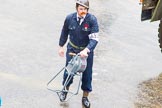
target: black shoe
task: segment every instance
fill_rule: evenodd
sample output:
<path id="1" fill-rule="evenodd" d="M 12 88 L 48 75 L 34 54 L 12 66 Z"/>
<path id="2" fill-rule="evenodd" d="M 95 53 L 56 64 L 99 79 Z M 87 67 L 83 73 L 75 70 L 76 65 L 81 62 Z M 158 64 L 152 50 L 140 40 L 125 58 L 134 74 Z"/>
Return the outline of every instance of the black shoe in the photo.
<path id="1" fill-rule="evenodd" d="M 90 108 L 90 103 L 87 97 L 83 97 L 82 100 L 82 105 L 86 108 Z"/>
<path id="2" fill-rule="evenodd" d="M 67 92 L 63 91 L 62 91 L 59 97 L 60 97 L 60 101 L 62 102 L 66 100 L 67 94 Z"/>

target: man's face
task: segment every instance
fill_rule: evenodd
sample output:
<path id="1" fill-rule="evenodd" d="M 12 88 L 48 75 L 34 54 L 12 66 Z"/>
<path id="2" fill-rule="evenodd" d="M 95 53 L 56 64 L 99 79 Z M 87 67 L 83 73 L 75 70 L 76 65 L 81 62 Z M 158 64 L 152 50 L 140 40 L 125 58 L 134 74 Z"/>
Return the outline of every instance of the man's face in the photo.
<path id="1" fill-rule="evenodd" d="M 81 17 L 85 16 L 88 12 L 88 9 L 86 7 L 79 5 L 77 8 L 78 15 Z"/>

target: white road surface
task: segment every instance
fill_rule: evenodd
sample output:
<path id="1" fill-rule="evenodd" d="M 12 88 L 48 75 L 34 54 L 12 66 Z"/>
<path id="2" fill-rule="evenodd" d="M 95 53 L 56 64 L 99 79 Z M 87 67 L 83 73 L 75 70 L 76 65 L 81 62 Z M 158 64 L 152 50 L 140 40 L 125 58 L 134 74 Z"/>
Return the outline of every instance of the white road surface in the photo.
<path id="1" fill-rule="evenodd" d="M 75 0 L 0 0 L 0 95 L 2 99 L 2 108 L 77 108 L 82 108 L 81 101 L 82 93 L 80 89 L 79 95 L 75 96 L 67 103 L 60 103 L 56 94 L 46 89 L 46 84 L 52 77 L 57 72 L 64 66 L 65 58 L 58 57 L 58 41 L 63 23 L 66 16 L 70 13 L 75 11 Z M 93 82 L 93 91 L 90 95 L 90 99 L 92 104 L 92 108 L 133 108 L 133 106 L 137 92 L 137 85 L 141 82 L 150 78 L 156 77 L 160 73 L 162 72 L 162 55 L 158 46 L 158 21 L 151 23 L 148 21 L 142 22 L 140 21 L 141 7 L 138 3 L 138 0 L 123 0 L 125 1 L 117 0 L 90 0 L 90 12 L 97 16 L 100 27 L 100 41 L 95 51 Z"/>

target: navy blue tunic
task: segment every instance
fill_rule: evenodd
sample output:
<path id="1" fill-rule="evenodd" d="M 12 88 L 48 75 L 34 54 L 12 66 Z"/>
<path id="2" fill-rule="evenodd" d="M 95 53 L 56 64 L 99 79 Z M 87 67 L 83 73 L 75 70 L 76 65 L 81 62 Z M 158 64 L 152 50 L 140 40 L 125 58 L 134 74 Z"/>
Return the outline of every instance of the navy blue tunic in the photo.
<path id="1" fill-rule="evenodd" d="M 68 38 L 68 35 L 70 40 L 74 45 L 75 45 L 79 47 L 86 47 L 91 51 L 93 51 L 96 46 L 98 42 L 99 41 L 97 41 L 93 39 L 89 39 L 89 35 L 94 33 L 98 33 L 99 31 L 97 20 L 95 16 L 88 13 L 85 18 L 81 25 L 78 24 L 77 19 L 77 13 L 73 13 L 73 14 L 68 15 L 65 20 L 64 25 L 62 29 L 62 30 L 59 43 L 60 46 L 64 46 L 64 45 L 66 42 Z"/>

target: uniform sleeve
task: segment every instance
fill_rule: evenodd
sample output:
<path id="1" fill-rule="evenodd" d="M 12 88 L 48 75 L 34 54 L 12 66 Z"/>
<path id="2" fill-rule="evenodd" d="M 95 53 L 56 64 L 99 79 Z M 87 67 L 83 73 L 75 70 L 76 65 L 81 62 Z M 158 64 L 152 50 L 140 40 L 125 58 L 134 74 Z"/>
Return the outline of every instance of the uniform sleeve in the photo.
<path id="1" fill-rule="evenodd" d="M 64 46 L 64 45 L 66 42 L 68 38 L 69 30 L 68 29 L 69 17 L 67 16 L 64 22 L 63 29 L 62 27 L 61 35 L 59 41 L 59 46 Z"/>
<path id="2" fill-rule="evenodd" d="M 92 16 L 91 19 L 91 25 L 92 23 L 91 28 L 91 33 L 89 35 L 89 45 L 88 43 L 87 47 L 90 51 L 91 52 L 94 50 L 98 42 L 98 38 L 99 28 L 97 20 L 95 16 Z"/>

